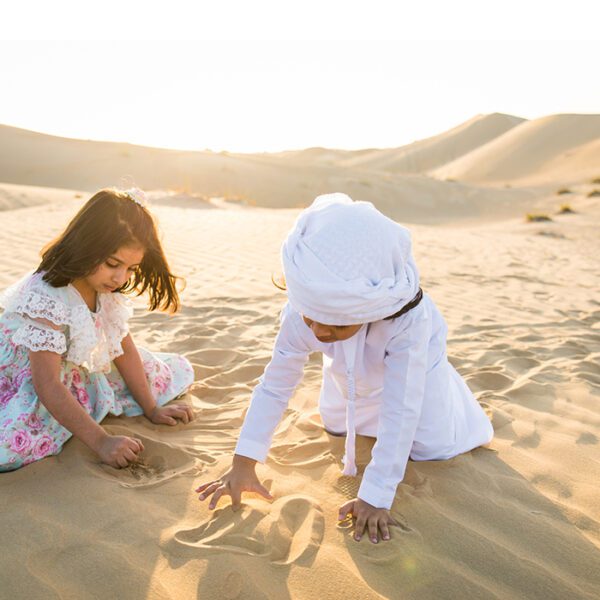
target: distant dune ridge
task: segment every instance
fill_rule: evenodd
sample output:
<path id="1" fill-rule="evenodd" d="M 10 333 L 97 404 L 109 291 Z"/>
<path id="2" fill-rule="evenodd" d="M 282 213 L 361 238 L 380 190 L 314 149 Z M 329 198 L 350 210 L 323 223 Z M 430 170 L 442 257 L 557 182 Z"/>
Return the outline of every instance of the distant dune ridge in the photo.
<path id="1" fill-rule="evenodd" d="M 600 168 L 600 115 L 565 115 L 550 116 L 525 122 L 464 155 L 432 172 L 435 176 L 479 183 L 508 181 L 533 184 L 551 181 L 555 182 L 568 181 L 594 176 Z"/>
<path id="2" fill-rule="evenodd" d="M 63 229 L 67 222 L 98 187 L 137 184 L 147 190 L 173 272 L 186 278 L 181 311 L 172 316 L 145 312 L 145 299 L 136 299 L 131 331 L 138 344 L 151 350 L 183 353 L 193 365 L 196 383 L 181 400 L 193 407 L 195 421 L 173 427 L 155 425 L 144 418 L 107 417 L 102 424 L 111 434 L 139 436 L 145 446 L 139 463 L 119 470 L 104 466 L 78 439 L 69 440 L 61 453 L 0 477 L 0 599 L 43 598 L 178 600 L 182 598 L 257 600 L 379 600 L 383 598 L 415 600 L 598 600 L 600 587 L 600 303 L 600 235 L 600 115 L 557 115 L 529 121 L 505 114 L 481 115 L 443 134 L 399 148 L 352 151 L 318 148 L 271 154 L 187 152 L 60 138 L 0 125 L 0 291 L 38 265 L 40 249 Z M 327 191 L 343 191 L 358 199 L 370 200 L 391 217 L 410 226 L 422 286 L 439 307 L 448 325 L 448 356 L 493 422 L 495 436 L 490 449 L 477 449 L 448 461 L 409 462 L 390 513 L 398 523 L 389 542 L 353 541 L 350 522 L 336 522 L 338 506 L 357 495 L 360 479 L 340 475 L 344 439 L 326 434 L 317 411 L 322 361 L 313 355 L 275 433 L 268 461 L 256 469 L 275 499 L 270 503 L 249 493 L 235 514 L 224 497 L 213 512 L 192 492 L 200 483 L 218 478 L 228 468 L 251 393 L 270 358 L 285 295 L 270 279 L 281 272 L 280 245 L 304 205 Z M 360 475 L 369 461 L 374 439 L 357 436 L 357 463 Z"/>
<path id="3" fill-rule="evenodd" d="M 303 150 L 283 152 L 278 155 L 285 160 L 307 165 L 325 164 L 343 166 L 378 172 L 413 174 L 423 174 L 434 168 L 445 164 L 480 146 L 522 122 L 524 119 L 509 115 L 496 113 L 488 115 L 479 115 L 447 131 L 433 137 L 417 141 L 399 148 L 377 149 L 365 149 L 353 151 L 336 150 L 324 148 L 311 148 Z"/>
<path id="4" fill-rule="evenodd" d="M 86 190 L 90 192 L 107 185 L 127 185 L 132 182 L 145 189 L 173 190 L 208 197 L 222 197 L 241 200 L 250 205 L 273 208 L 295 208 L 307 205 L 317 194 L 341 190 L 355 198 L 372 201 L 384 212 L 403 221 L 429 223 L 481 217 L 515 216 L 552 190 L 553 186 L 577 183 L 597 175 L 600 158 L 600 115 L 556 115 L 528 121 L 505 113 L 478 116 L 439 135 L 398 148 L 349 151 L 321 148 L 275 153 L 247 154 L 181 151 L 146 147 L 122 143 L 77 140 L 52 136 L 0 125 L 0 181 L 17 184 Z"/>
<path id="5" fill-rule="evenodd" d="M 376 150 L 369 154 L 343 161 L 344 166 L 366 168 L 381 172 L 424 174 L 431 170 L 458 158 L 492 140 L 523 122 L 522 118 L 496 113 L 489 115 L 480 115 L 454 128 L 439 135 L 412 143 L 396 149 L 382 150 Z"/>

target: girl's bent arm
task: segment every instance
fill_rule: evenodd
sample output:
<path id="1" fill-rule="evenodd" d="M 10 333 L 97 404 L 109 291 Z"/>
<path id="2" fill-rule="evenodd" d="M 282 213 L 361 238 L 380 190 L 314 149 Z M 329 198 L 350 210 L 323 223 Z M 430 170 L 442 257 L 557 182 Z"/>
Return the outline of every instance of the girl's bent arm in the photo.
<path id="1" fill-rule="evenodd" d="M 145 416 L 153 422 L 159 424 L 176 425 L 178 418 L 186 424 L 193 419 L 193 412 L 190 406 L 180 405 L 158 406 L 157 401 L 150 388 L 140 355 L 130 333 L 129 334 L 120 342 L 124 353 L 120 356 L 114 359 L 114 363 L 129 389 L 135 400 L 143 410 Z"/>
<path id="2" fill-rule="evenodd" d="M 143 410 L 145 415 L 150 418 L 157 405 L 157 402 L 152 393 L 145 373 L 140 355 L 131 335 L 129 334 L 123 338 L 121 344 L 123 351 L 122 355 L 114 359 L 114 363 L 129 389 L 135 400 Z"/>
<path id="3" fill-rule="evenodd" d="M 40 401 L 58 422 L 94 451 L 98 452 L 103 442 L 108 438 L 108 434 L 95 422 L 61 381 L 60 377 L 61 355 L 50 351 L 30 351 L 29 356 L 32 374 L 33 385 Z"/>

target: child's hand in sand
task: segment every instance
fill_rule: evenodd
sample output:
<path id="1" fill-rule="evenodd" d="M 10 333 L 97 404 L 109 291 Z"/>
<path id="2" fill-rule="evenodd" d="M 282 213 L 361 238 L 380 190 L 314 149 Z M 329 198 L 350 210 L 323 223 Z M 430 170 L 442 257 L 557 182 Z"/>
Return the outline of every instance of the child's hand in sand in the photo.
<path id="1" fill-rule="evenodd" d="M 341 506 L 339 510 L 338 520 L 343 521 L 348 515 L 352 515 L 356 519 L 354 537 L 355 541 L 360 541 L 366 527 L 371 541 L 377 544 L 380 531 L 382 540 L 390 540 L 390 535 L 389 526 L 398 524 L 391 516 L 389 510 L 381 508 L 377 508 L 358 498 L 356 498 Z"/>
<path id="2" fill-rule="evenodd" d="M 132 462 L 137 462 L 139 453 L 144 450 L 142 442 L 138 439 L 125 436 L 112 436 L 108 435 L 102 439 L 96 451 L 102 462 L 116 468 L 123 468 L 128 466 Z"/>
<path id="3" fill-rule="evenodd" d="M 273 498 L 268 491 L 260 482 L 255 472 L 256 461 L 246 457 L 238 455 L 234 455 L 232 467 L 219 479 L 201 485 L 195 490 L 199 494 L 199 500 L 203 501 L 212 495 L 209 505 L 209 509 L 214 509 L 221 496 L 226 495 L 230 495 L 232 500 L 232 509 L 236 512 L 240 507 L 242 492 L 247 491 L 257 493 L 269 500 Z"/>
<path id="4" fill-rule="evenodd" d="M 147 417 L 154 423 L 157 424 L 176 425 L 179 420 L 186 424 L 193 420 L 193 412 L 191 407 L 184 405 L 176 405 L 160 406 L 156 406 Z"/>

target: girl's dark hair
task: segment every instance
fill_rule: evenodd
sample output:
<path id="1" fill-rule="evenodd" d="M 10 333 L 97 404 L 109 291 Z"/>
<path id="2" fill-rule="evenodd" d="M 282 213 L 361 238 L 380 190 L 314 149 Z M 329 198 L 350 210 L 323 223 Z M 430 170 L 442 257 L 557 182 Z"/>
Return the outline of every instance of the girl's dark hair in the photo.
<path id="1" fill-rule="evenodd" d="M 54 287 L 61 287 L 88 275 L 111 255 L 123 246 L 140 245 L 144 250 L 143 259 L 133 275 L 118 291 L 124 293 L 149 294 L 149 310 L 158 309 L 176 313 L 180 303 L 176 285 L 177 277 L 171 273 L 158 236 L 157 226 L 148 210 L 133 200 L 127 192 L 114 189 L 103 189 L 95 194 L 78 212 L 61 235 L 42 250 L 42 260 L 36 272 L 44 272 L 43 279 Z"/>

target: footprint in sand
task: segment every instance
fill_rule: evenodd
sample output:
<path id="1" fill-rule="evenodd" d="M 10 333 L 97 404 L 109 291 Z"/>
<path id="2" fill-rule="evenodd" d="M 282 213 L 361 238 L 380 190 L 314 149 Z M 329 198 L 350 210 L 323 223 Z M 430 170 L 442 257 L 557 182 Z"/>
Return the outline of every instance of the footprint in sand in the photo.
<path id="1" fill-rule="evenodd" d="M 467 381 L 469 386 L 472 390 L 477 392 L 482 391 L 496 391 L 506 389 L 512 384 L 513 380 L 505 375 L 491 370 L 490 368 L 484 371 L 479 371 L 467 377 Z"/>
<path id="2" fill-rule="evenodd" d="M 217 367 L 221 369 L 225 366 L 243 360 L 243 354 L 235 350 L 214 348 L 205 348 L 196 351 L 188 355 L 188 358 L 194 363 L 199 364 L 205 367 Z"/>
<path id="3" fill-rule="evenodd" d="M 504 395 L 514 402 L 531 409 L 546 412 L 551 412 L 556 395 L 556 389 L 550 384 L 543 384 L 532 381 L 526 381 L 526 382 L 514 385 L 511 389 L 507 390 Z"/>
<path id="4" fill-rule="evenodd" d="M 514 376 L 520 376 L 526 374 L 527 372 L 540 366 L 540 362 L 536 359 L 525 357 L 511 357 L 502 362 L 503 366 Z"/>
<path id="5" fill-rule="evenodd" d="M 324 535 L 324 520 L 321 510 L 311 498 L 299 495 L 292 495 L 276 500 L 271 506 L 259 501 L 250 501 L 244 505 L 240 511 L 234 513 L 228 508 L 216 511 L 209 520 L 195 528 L 176 532 L 173 539 L 173 544 L 199 552 L 225 552 L 264 558 L 273 564 L 288 565 L 299 561 L 308 562 L 316 553 Z"/>
<path id="6" fill-rule="evenodd" d="M 104 464 L 95 464 L 94 466 L 103 477 L 114 480 L 122 486 L 127 488 L 146 487 L 157 485 L 180 475 L 197 475 L 201 469 L 198 459 L 179 449 L 162 442 L 151 439 L 125 428 L 110 426 L 105 429 L 112 435 L 124 435 L 140 439 L 144 446 L 144 450 L 141 454 L 137 463 L 132 463 L 127 468 L 116 469 Z"/>

